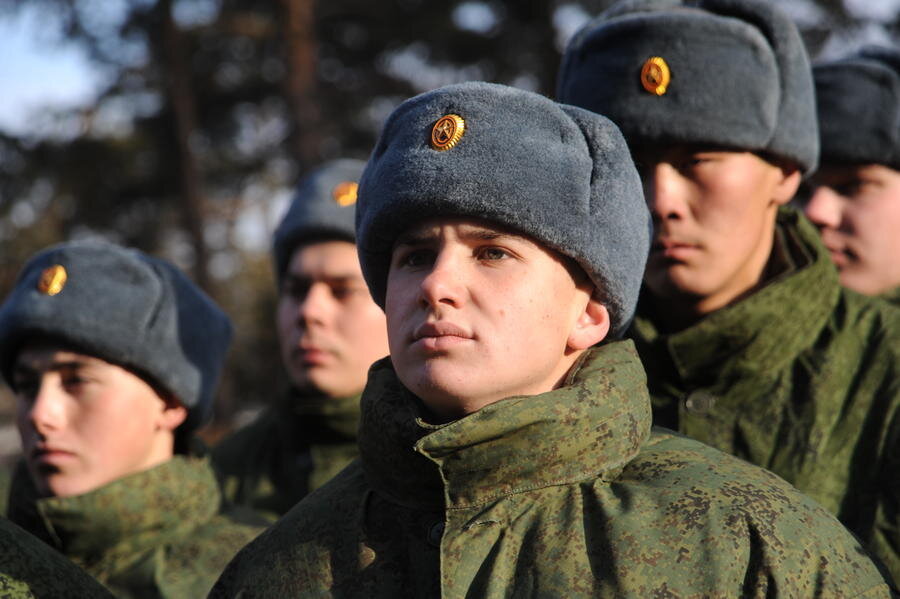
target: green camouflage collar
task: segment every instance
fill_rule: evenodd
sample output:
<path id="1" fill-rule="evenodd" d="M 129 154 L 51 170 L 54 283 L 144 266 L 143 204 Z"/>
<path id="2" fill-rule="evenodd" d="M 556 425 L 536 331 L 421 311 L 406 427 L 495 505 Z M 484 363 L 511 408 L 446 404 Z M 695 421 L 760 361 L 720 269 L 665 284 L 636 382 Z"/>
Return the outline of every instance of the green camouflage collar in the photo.
<path id="1" fill-rule="evenodd" d="M 534 489 L 600 477 L 615 477 L 634 456 L 649 435 L 651 417 L 644 370 L 630 341 L 620 341 L 594 348 L 585 353 L 560 389 L 539 395 L 514 397 L 487 406 L 461 419 L 444 425 L 429 425 L 422 419 L 424 411 L 420 401 L 401 385 L 387 359 L 374 364 L 363 399 L 363 416 L 359 441 L 363 465 L 368 480 L 375 490 L 398 504 L 427 509 L 459 508 L 483 504 L 501 497 Z"/>
<path id="2" fill-rule="evenodd" d="M 9 517 L 56 548 L 95 576 L 102 578 L 105 572 L 115 571 L 121 566 L 120 562 L 171 540 L 184 537 L 198 526 L 209 520 L 218 512 L 221 500 L 215 477 L 206 459 L 177 456 L 165 463 L 145 471 L 121 478 L 91 492 L 71 497 L 38 498 L 30 478 L 23 467 L 18 468 L 13 481 Z"/>
<path id="3" fill-rule="evenodd" d="M 764 370 L 777 371 L 794 358 L 800 350 L 811 345 L 834 308 L 840 293 L 837 274 L 815 228 L 796 210 L 784 207 L 778 213 L 775 244 L 770 262 L 783 262 L 780 272 L 750 296 L 708 315 L 690 327 L 672 334 L 661 333 L 645 298 L 638 304 L 638 314 L 629 334 L 640 347 L 654 348 L 647 351 L 665 353 L 683 382 L 701 385 L 726 376 L 726 370 L 737 373 Z"/>
<path id="4" fill-rule="evenodd" d="M 879 297 L 892 304 L 900 307 L 900 286 L 893 289 L 883 293 L 877 297 Z"/>

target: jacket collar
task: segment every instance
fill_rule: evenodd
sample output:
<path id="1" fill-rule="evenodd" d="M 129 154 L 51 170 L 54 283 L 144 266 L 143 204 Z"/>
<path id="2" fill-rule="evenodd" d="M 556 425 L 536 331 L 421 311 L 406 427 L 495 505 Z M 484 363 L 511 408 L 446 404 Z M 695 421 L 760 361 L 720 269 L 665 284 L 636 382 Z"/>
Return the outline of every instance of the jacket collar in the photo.
<path id="1" fill-rule="evenodd" d="M 38 498 L 36 490 L 22 463 L 13 478 L 9 511 L 9 518 L 45 541 L 97 576 L 106 569 L 115 567 L 117 559 L 159 546 L 170 540 L 186 536 L 189 532 L 213 517 L 219 510 L 221 500 L 214 474 L 205 459 L 176 456 L 170 460 L 148 470 L 124 477 L 85 494 L 69 497 Z"/>
<path id="2" fill-rule="evenodd" d="M 423 404 L 400 383 L 387 358 L 373 365 L 362 401 L 363 414 L 359 441 L 363 466 L 369 484 L 380 494 L 399 504 L 426 509 L 459 508 L 483 504 L 510 494 L 597 477 L 613 477 L 631 460 L 649 435 L 651 422 L 650 405 L 643 368 L 630 341 L 620 341 L 594 348 L 585 353 L 569 375 L 564 386 L 542 395 L 510 397 L 446 425 L 431 425 L 425 422 Z"/>
<path id="3" fill-rule="evenodd" d="M 272 413 L 276 420 L 276 425 L 285 446 L 305 447 L 311 444 L 323 444 L 353 442 L 357 437 L 360 419 L 360 394 L 339 398 L 332 398 L 321 395 L 306 393 L 293 389 L 288 393 L 284 394 Z"/>
<path id="4" fill-rule="evenodd" d="M 900 286 L 898 286 L 881 294 L 879 297 L 892 304 L 900 307 Z"/>
<path id="5" fill-rule="evenodd" d="M 778 371 L 793 359 L 802 349 L 811 346 L 838 301 L 840 289 L 836 272 L 815 228 L 796 210 L 785 208 L 779 211 L 776 227 L 776 237 L 768 270 L 777 273 L 761 288 L 748 297 L 708 315 L 690 327 L 672 334 L 662 334 L 656 322 L 645 295 L 639 303 L 638 315 L 629 333 L 642 352 L 664 353 L 682 381 L 695 385 L 702 385 L 729 375 L 760 370 Z"/>

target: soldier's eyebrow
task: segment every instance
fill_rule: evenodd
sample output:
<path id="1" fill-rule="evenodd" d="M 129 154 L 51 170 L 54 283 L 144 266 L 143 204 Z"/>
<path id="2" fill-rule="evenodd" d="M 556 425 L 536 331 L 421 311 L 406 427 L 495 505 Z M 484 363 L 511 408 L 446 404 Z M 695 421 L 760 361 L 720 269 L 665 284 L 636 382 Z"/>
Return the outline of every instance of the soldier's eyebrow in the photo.
<path id="1" fill-rule="evenodd" d="M 338 284 L 345 284 L 359 282 L 364 280 L 361 274 L 350 273 L 328 274 L 321 275 L 313 274 L 300 275 L 289 273 L 284 280 L 285 283 L 298 284 L 309 284 L 321 281 L 331 285 Z"/>
<path id="2" fill-rule="evenodd" d="M 89 362 L 77 359 L 62 361 L 53 361 L 46 366 L 46 368 L 21 363 L 17 363 L 13 369 L 12 376 L 14 379 L 19 378 L 25 378 L 37 375 L 43 372 L 57 372 L 67 370 L 77 370 L 91 366 Z"/>
<path id="3" fill-rule="evenodd" d="M 419 245 L 434 241 L 438 238 L 438 234 L 436 230 L 432 229 L 425 230 L 421 229 L 413 229 L 399 235 L 395 241 L 394 248 L 403 245 Z"/>
<path id="4" fill-rule="evenodd" d="M 464 240 L 496 241 L 506 239 L 516 240 L 525 238 L 517 235 L 484 228 L 473 228 L 471 229 L 465 229 L 459 233 L 459 237 Z"/>
<path id="5" fill-rule="evenodd" d="M 490 241 L 496 241 L 505 239 L 514 240 L 527 240 L 523 236 L 487 228 L 479 227 L 466 227 L 457 233 L 458 237 L 463 240 Z M 395 242 L 394 247 L 402 246 L 421 245 L 435 242 L 440 236 L 438 230 L 434 229 L 415 229 L 400 235 Z"/>

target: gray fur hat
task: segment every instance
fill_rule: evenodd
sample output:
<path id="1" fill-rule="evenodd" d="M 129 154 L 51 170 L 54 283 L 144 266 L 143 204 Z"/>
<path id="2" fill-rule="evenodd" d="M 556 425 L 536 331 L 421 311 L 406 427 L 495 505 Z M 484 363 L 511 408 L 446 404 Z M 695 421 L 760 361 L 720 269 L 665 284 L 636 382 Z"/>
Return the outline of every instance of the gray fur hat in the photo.
<path id="1" fill-rule="evenodd" d="M 813 69 L 817 99 L 822 157 L 822 162 L 857 164 L 874 163 L 900 170 L 900 51 L 893 48 L 869 46 L 841 60 L 819 63 Z"/>
<path id="2" fill-rule="evenodd" d="M 31 337 L 58 339 L 85 353 L 128 368 L 146 380 L 172 393 L 189 410 L 188 420 L 181 426 L 190 431 L 203 423 L 211 412 L 213 394 L 231 338 L 232 329 L 228 317 L 176 267 L 165 261 L 109 243 L 91 241 L 63 243 L 41 251 L 28 261 L 19 275 L 16 284 L 0 308 L 0 368 L 5 379 L 11 382 L 12 367 L 23 343 Z"/>
<path id="3" fill-rule="evenodd" d="M 443 216 L 468 216 L 492 221 L 524 233 L 579 264 L 599 288 L 612 317 L 612 336 L 621 336 L 633 316 L 649 246 L 651 223 L 638 175 L 620 131 L 608 119 L 578 108 L 559 104 L 534 93 L 495 84 L 471 82 L 440 88 L 405 101 L 389 116 L 361 180 L 357 216 L 358 249 L 363 272 L 375 302 L 384 307 L 388 271 L 394 242 L 400 233 L 424 219 Z"/>
<path id="4" fill-rule="evenodd" d="M 290 205 L 274 234 L 273 255 L 276 275 L 280 282 L 295 249 L 301 242 L 312 240 L 337 239 L 355 242 L 355 206 L 359 179 L 365 166 L 365 162 L 351 159 L 340 159 L 326 163 L 315 170 L 299 183 Z"/>
<path id="5" fill-rule="evenodd" d="M 558 100 L 604 114 L 618 124 L 630 144 L 708 144 L 768 154 L 795 162 L 806 174 L 814 170 L 818 159 L 818 139 L 812 78 L 807 54 L 794 22 L 773 3 L 756 0 L 627 0 L 617 3 L 578 32 L 569 43 L 564 55 L 558 81 Z"/>

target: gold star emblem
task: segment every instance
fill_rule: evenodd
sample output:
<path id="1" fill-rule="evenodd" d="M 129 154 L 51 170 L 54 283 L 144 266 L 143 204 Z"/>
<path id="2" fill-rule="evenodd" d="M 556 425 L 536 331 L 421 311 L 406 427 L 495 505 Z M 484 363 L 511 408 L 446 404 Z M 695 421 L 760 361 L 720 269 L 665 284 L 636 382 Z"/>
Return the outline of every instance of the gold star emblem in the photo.
<path id="1" fill-rule="evenodd" d="M 451 149 L 459 142 L 465 131 L 465 122 L 463 118 L 455 114 L 449 114 L 440 118 L 435 124 L 432 129 L 431 136 L 431 144 L 433 148 L 439 151 L 445 151 Z"/>
<path id="2" fill-rule="evenodd" d="M 341 206 L 349 206 L 355 204 L 357 200 L 358 185 L 356 182 L 348 181 L 344 181 L 335 186 L 332 191 L 332 197 L 335 203 Z"/>
<path id="3" fill-rule="evenodd" d="M 641 82 L 645 90 L 656 95 L 661 96 L 665 94 L 671 79 L 671 73 L 669 67 L 664 59 L 658 56 L 654 56 L 646 60 L 641 71 Z"/>
<path id="4" fill-rule="evenodd" d="M 53 296 L 61 292 L 65 285 L 67 280 L 67 273 L 64 267 L 58 264 L 44 269 L 38 281 L 37 287 L 38 291 L 49 296 Z"/>

